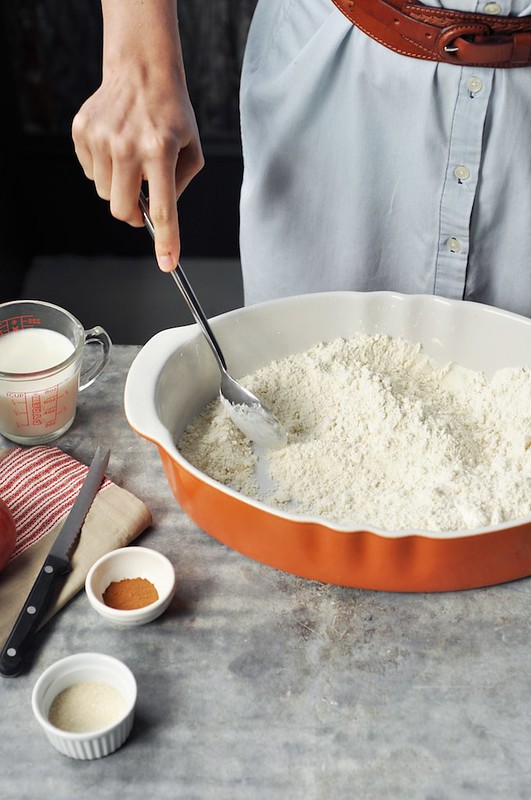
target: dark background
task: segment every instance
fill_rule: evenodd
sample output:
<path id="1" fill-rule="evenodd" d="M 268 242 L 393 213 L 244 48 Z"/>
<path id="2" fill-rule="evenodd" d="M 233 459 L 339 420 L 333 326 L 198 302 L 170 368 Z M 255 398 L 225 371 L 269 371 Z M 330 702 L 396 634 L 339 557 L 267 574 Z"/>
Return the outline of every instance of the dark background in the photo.
<path id="1" fill-rule="evenodd" d="M 152 245 L 144 230 L 136 230 L 111 218 L 107 203 L 98 198 L 92 183 L 86 179 L 75 157 L 70 134 L 71 121 L 81 104 L 99 86 L 101 71 L 102 26 L 100 0 L 3 0 L 0 6 L 0 27 L 2 62 L 2 116 L 3 144 L 1 151 L 2 187 L 0 237 L 1 301 L 17 298 L 35 257 L 65 255 L 133 257 L 152 254 Z M 246 33 L 257 0 L 179 0 L 179 17 L 189 89 L 196 112 L 207 166 L 185 191 L 179 205 L 183 251 L 190 257 L 231 259 L 238 258 L 238 203 L 242 169 L 239 132 L 238 101 L 239 78 Z"/>

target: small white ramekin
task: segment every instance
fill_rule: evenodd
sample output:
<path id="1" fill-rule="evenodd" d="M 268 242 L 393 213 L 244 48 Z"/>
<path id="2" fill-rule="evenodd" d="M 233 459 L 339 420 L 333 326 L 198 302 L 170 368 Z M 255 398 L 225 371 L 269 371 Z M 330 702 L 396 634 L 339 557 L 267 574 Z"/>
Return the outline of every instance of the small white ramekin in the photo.
<path id="1" fill-rule="evenodd" d="M 137 693 L 136 681 L 130 669 L 122 662 L 111 656 L 98 653 L 79 653 L 64 658 L 56 662 L 43 672 L 35 684 L 32 695 L 32 706 L 34 714 L 52 745 L 62 754 L 74 759 L 89 760 L 107 756 L 122 746 L 129 735 L 133 724 Z M 82 681 L 101 681 L 107 683 L 119 692 L 124 700 L 124 709 L 118 718 L 110 725 L 103 729 L 78 733 L 61 730 L 49 721 L 49 714 L 52 703 L 60 692 Z"/>
<path id="2" fill-rule="evenodd" d="M 175 573 L 173 565 L 165 555 L 151 548 L 130 546 L 117 549 L 103 556 L 92 566 L 87 575 L 85 583 L 86 594 L 91 605 L 104 619 L 116 625 L 125 627 L 141 625 L 150 622 L 160 616 L 169 606 L 175 590 Z M 104 603 L 103 594 L 111 582 L 126 579 L 133 579 L 138 577 L 148 579 L 157 588 L 158 600 L 146 606 L 137 609 L 123 610 L 112 608 Z"/>

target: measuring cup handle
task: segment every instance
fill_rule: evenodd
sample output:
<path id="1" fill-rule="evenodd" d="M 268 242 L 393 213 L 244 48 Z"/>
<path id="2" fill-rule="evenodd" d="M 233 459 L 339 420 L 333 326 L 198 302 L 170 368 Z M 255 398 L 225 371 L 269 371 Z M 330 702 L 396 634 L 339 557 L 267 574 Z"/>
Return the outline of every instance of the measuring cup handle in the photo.
<path id="1" fill-rule="evenodd" d="M 79 391 L 82 391 L 92 384 L 101 373 L 107 364 L 110 354 L 112 346 L 111 340 L 107 332 L 101 326 L 96 326 L 85 331 L 84 336 L 85 342 L 85 346 L 92 345 L 97 345 L 100 349 L 100 356 L 97 362 L 86 369 L 81 371 L 80 378 Z"/>

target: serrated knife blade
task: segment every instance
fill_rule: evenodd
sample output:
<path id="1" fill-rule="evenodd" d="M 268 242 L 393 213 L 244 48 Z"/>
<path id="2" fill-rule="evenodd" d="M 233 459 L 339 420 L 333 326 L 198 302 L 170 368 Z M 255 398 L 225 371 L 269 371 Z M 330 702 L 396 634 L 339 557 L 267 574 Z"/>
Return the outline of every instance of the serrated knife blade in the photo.
<path id="1" fill-rule="evenodd" d="M 39 572 L 17 619 L 0 653 L 0 674 L 5 677 L 13 677 L 19 674 L 28 643 L 36 631 L 55 598 L 60 587 L 71 570 L 71 557 L 78 543 L 83 523 L 102 482 L 109 462 L 110 450 L 103 451 L 98 447 L 76 499 Z"/>

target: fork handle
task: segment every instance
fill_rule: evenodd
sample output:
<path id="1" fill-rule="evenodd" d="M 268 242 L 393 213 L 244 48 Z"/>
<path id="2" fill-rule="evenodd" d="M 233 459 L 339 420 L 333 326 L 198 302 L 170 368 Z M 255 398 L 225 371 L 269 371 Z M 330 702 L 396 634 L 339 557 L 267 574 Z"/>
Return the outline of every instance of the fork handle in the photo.
<path id="1" fill-rule="evenodd" d="M 190 310 L 196 321 L 200 326 L 209 344 L 221 370 L 226 373 L 227 368 L 224 356 L 201 305 L 180 264 L 181 263 L 177 263 L 176 267 L 169 273 L 179 288 Z M 149 205 L 148 200 L 142 191 L 140 191 L 139 200 L 139 204 L 147 229 L 154 241 L 155 239 L 155 230 L 149 212 Z"/>

